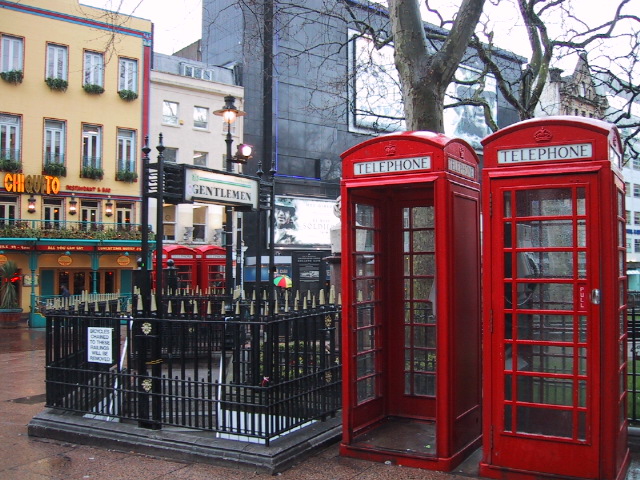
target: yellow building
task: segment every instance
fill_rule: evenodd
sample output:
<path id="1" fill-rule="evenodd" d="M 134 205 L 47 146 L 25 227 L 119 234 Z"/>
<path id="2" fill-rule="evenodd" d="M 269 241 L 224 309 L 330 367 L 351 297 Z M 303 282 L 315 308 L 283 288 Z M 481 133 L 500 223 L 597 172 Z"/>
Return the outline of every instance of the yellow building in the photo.
<path id="1" fill-rule="evenodd" d="M 0 264 L 10 259 L 17 262 L 22 274 L 21 303 L 26 314 L 43 297 L 60 294 L 62 285 L 66 285 L 73 296 L 83 292 L 106 293 L 130 291 L 132 275 L 140 249 L 140 176 L 141 149 L 148 127 L 149 75 L 152 51 L 152 23 L 148 21 L 82 5 L 76 0 L 0 0 L 0 179 Z"/>

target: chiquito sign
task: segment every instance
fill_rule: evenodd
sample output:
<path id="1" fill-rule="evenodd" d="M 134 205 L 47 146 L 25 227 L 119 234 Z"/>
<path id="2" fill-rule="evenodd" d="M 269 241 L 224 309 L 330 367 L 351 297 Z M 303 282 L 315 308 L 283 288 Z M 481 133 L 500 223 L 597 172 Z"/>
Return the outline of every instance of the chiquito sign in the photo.
<path id="1" fill-rule="evenodd" d="M 4 177 L 4 187 L 7 192 L 19 193 L 42 194 L 46 195 L 53 194 L 58 194 L 60 187 L 60 181 L 58 177 L 47 175 L 27 175 L 20 173 L 7 173 Z"/>

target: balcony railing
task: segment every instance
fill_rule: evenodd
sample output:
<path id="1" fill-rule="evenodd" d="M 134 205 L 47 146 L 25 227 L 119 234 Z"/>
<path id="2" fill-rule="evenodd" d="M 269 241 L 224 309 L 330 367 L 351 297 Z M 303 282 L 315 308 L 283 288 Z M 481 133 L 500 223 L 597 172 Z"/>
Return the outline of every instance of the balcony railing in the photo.
<path id="1" fill-rule="evenodd" d="M 142 240 L 142 228 L 141 224 L 100 222 L 40 220 L 21 220 L 6 218 L 0 218 L 0 238 L 29 238 L 76 239 L 111 240 Z M 150 231 L 150 239 L 153 237 Z"/>

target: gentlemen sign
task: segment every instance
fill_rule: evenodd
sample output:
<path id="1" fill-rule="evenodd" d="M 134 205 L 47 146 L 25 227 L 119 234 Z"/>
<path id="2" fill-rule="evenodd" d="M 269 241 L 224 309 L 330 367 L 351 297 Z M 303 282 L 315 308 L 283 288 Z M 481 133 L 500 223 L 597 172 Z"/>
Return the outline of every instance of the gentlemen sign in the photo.
<path id="1" fill-rule="evenodd" d="M 359 175 L 380 174 L 402 172 L 425 170 L 431 169 L 431 156 L 424 156 L 422 157 L 396 159 L 391 159 L 375 161 L 371 161 L 354 163 L 354 175 Z"/>
<path id="2" fill-rule="evenodd" d="M 258 204 L 258 185 L 257 180 L 241 175 L 230 174 L 195 168 L 188 168 L 185 177 L 185 200 L 189 202 L 195 201 L 208 203 L 221 204 L 242 207 L 248 207 L 257 208 Z"/>
<path id="3" fill-rule="evenodd" d="M 498 150 L 498 164 L 507 164 L 525 162 L 550 161 L 558 161 L 584 159 L 591 158 L 593 155 L 592 143 L 582 143 L 580 144 L 558 145 L 555 146 L 551 145 L 537 147 L 516 149 Z"/>

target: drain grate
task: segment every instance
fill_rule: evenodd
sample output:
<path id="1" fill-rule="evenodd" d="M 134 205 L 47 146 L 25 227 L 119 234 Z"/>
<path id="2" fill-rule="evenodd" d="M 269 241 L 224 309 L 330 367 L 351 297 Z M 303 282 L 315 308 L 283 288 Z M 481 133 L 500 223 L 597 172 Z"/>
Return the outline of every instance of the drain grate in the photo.
<path id="1" fill-rule="evenodd" d="M 28 396 L 10 400 L 7 401 L 14 403 L 27 404 L 34 404 L 41 403 L 45 402 L 46 398 L 46 394 L 44 393 L 42 394 Z"/>

